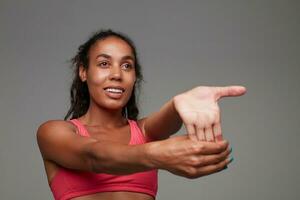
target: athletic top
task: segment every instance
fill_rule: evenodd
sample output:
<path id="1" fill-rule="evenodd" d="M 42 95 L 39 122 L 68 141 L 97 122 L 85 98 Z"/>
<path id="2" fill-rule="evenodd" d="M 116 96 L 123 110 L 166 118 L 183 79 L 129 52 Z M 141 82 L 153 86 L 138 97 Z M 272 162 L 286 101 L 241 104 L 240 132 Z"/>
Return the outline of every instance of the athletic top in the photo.
<path id="1" fill-rule="evenodd" d="M 74 170 L 60 167 L 51 181 L 50 186 L 52 192 L 55 200 L 68 200 L 76 197 L 102 192 L 125 191 L 143 193 L 156 197 L 158 184 L 157 169 L 153 170 L 126 175 L 116 175 L 101 173 L 95 173 L 84 171 Z M 137 124 L 135 120 L 128 120 L 130 126 L 131 136 L 129 145 L 134 145 L 143 144 L 147 142 L 147 141 Z M 75 119 L 69 120 L 77 127 L 79 135 L 86 137 L 90 137 L 89 133 L 79 120 Z"/>

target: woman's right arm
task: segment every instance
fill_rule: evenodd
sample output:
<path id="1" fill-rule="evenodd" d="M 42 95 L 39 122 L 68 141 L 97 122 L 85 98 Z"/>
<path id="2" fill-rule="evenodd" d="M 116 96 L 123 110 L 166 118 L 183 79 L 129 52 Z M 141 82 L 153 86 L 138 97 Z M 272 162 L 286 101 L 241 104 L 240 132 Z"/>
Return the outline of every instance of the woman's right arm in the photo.
<path id="1" fill-rule="evenodd" d="M 76 133 L 76 128 L 69 122 L 58 120 L 44 122 L 37 130 L 37 140 L 43 159 L 52 161 L 66 168 L 88 171 L 99 173 L 123 174 L 127 174 L 151 169 L 150 165 L 145 157 L 145 147 L 141 145 L 133 147 L 113 142 L 107 141 L 103 142 L 89 137 L 83 137 L 77 134 Z"/>
<path id="2" fill-rule="evenodd" d="M 83 137 L 77 134 L 74 126 L 70 122 L 56 120 L 58 121 L 50 121 L 46 122 L 39 127 L 37 133 L 37 140 L 43 159 L 52 161 L 66 168 L 88 171 L 98 173 L 121 174 L 127 174 L 156 169 L 164 169 L 169 171 L 174 174 L 190 178 L 194 178 L 210 174 L 219 171 L 225 167 L 229 162 L 228 156 L 230 152 L 227 141 L 214 143 L 208 142 L 199 142 L 190 140 L 186 135 L 174 137 L 162 141 L 152 142 L 141 145 L 128 145 L 107 141 L 102 142 L 89 137 Z"/>

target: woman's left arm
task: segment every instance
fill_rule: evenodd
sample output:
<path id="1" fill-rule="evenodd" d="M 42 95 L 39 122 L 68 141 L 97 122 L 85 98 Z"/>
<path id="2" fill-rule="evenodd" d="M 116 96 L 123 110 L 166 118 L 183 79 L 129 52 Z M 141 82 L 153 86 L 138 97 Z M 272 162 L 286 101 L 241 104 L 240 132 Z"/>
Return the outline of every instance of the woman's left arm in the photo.
<path id="1" fill-rule="evenodd" d="M 158 112 L 155 112 L 144 118 L 138 121 L 139 125 L 142 129 L 147 138 L 151 140 L 160 140 L 168 138 L 171 135 L 176 133 L 181 127 L 183 123 L 174 105 L 174 98 L 172 98 L 166 103 L 162 106 Z"/>

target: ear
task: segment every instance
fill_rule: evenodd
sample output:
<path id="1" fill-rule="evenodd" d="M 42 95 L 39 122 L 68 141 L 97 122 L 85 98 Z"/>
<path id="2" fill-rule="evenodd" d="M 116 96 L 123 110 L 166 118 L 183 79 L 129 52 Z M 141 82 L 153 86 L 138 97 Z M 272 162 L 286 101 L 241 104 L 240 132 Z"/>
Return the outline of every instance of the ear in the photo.
<path id="1" fill-rule="evenodd" d="M 87 73 L 85 68 L 81 65 L 79 67 L 79 76 L 82 82 L 85 82 L 86 80 L 86 73 Z"/>

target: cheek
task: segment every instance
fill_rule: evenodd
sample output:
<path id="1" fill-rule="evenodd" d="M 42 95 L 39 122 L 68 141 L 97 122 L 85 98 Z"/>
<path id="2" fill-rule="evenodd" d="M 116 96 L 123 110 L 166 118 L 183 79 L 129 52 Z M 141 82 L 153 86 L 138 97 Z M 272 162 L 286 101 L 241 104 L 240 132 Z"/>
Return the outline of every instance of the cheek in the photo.
<path id="1" fill-rule="evenodd" d="M 128 83 L 128 88 L 130 88 L 131 92 L 134 88 L 135 84 L 135 78 L 134 77 L 130 77 L 130 80 L 129 78 L 127 85 Z"/>
<path id="2" fill-rule="evenodd" d="M 124 76 L 123 82 L 124 80 L 124 85 L 127 89 L 128 95 L 131 96 L 131 94 L 134 88 L 136 78 L 135 75 L 129 74 L 125 75 L 127 76 Z"/>
<path id="3" fill-rule="evenodd" d="M 88 80 L 90 84 L 90 86 L 99 86 L 108 78 L 106 77 L 110 74 L 106 71 L 101 71 L 101 73 L 97 72 L 91 72 L 88 77 Z"/>

